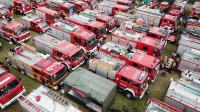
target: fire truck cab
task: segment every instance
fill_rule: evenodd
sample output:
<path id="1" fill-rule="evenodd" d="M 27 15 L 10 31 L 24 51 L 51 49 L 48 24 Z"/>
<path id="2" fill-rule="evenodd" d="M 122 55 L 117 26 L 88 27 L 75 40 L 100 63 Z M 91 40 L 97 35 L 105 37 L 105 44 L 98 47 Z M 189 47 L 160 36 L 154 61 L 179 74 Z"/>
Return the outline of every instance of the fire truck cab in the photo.
<path id="1" fill-rule="evenodd" d="M 67 70 L 65 66 L 59 62 L 58 62 L 52 58 L 48 55 L 44 55 L 38 52 L 37 51 L 36 49 L 26 44 L 22 44 L 22 46 L 20 46 L 16 47 L 13 51 L 9 52 L 8 57 L 8 58 L 11 62 L 11 65 L 22 73 L 42 83 L 55 89 L 59 88 L 58 87 L 58 86 L 62 80 L 67 74 L 66 75 Z"/>
<path id="2" fill-rule="evenodd" d="M 36 15 L 37 15 L 44 20 L 49 24 L 52 24 L 62 19 L 61 18 L 61 17 L 59 13 L 58 12 L 48 8 L 44 7 L 40 7 L 36 9 Z"/>
<path id="3" fill-rule="evenodd" d="M 47 33 L 49 34 L 60 40 L 66 40 L 70 42 L 75 45 L 80 46 L 84 49 L 85 52 L 89 52 L 91 53 L 95 51 L 96 49 L 97 44 L 97 40 L 95 34 L 88 30 L 84 28 L 72 23 L 69 21 L 63 21 L 65 20 L 57 22 L 53 24 L 52 24 L 50 28 L 51 30 L 51 31 Z"/>
<path id="4" fill-rule="evenodd" d="M 160 26 L 162 26 L 172 30 L 174 30 L 172 29 L 176 30 L 180 27 L 178 26 L 179 22 L 180 22 L 178 17 L 176 16 L 165 14 L 162 18 L 160 22 Z"/>
<path id="5" fill-rule="evenodd" d="M 83 64 L 86 56 L 85 57 L 84 50 L 80 47 L 76 46 L 69 42 L 65 40 L 59 40 L 49 35 L 45 34 L 44 34 L 36 37 L 34 37 L 33 41 L 37 49 L 44 54 L 49 54 L 56 60 L 63 63 L 63 64 L 67 66 L 67 69 L 72 70 L 76 69 L 77 68 Z"/>
<path id="6" fill-rule="evenodd" d="M 128 13 L 130 9 L 130 7 L 124 5 L 120 5 L 115 2 L 108 1 L 104 1 L 98 4 L 97 5 L 97 10 L 99 10 L 103 11 L 108 15 L 112 15 L 113 16 L 119 12 L 127 12 Z"/>
<path id="7" fill-rule="evenodd" d="M 77 10 L 77 14 L 78 14 L 83 11 L 87 9 L 91 9 L 90 8 L 87 2 L 77 0 L 73 0 L 68 3 L 70 3 L 75 5 L 75 9 Z"/>
<path id="8" fill-rule="evenodd" d="M 138 69 L 129 65 L 126 65 L 125 62 L 117 59 L 115 59 L 108 55 L 100 53 L 101 52 L 95 52 L 94 54 L 94 58 L 89 61 L 89 70 L 90 70 L 104 77 L 113 81 L 117 84 L 118 88 L 122 89 L 124 91 L 124 95 L 128 98 L 137 97 L 141 99 L 143 96 L 148 87 L 147 78 L 148 80 L 148 73 L 144 71 Z"/>
<path id="9" fill-rule="evenodd" d="M 6 69 L 4 69 L 1 65 L 0 67 L 0 108 L 3 109 L 5 108 L 15 101 L 26 92 L 26 91 L 23 85 L 18 78 L 14 75 L 6 71 Z"/>
<path id="10" fill-rule="evenodd" d="M 65 18 L 65 20 L 73 23 L 83 27 L 89 30 L 90 30 L 90 31 L 95 33 L 98 40 L 103 40 L 104 37 L 106 37 L 106 25 L 103 23 L 92 19 L 88 17 L 82 16 L 84 15 L 78 15 L 76 14 L 70 17 Z"/>
<path id="11" fill-rule="evenodd" d="M 4 6 L 11 8 L 9 7 L 13 7 L 15 12 L 21 14 L 26 14 L 32 11 L 32 6 L 29 2 L 28 0 L 0 0 L 0 3 L 6 5 Z"/>
<path id="12" fill-rule="evenodd" d="M 170 9 L 169 14 L 171 15 L 180 17 L 183 12 L 183 11 L 185 7 L 185 5 L 186 5 L 188 0 L 175 0 L 175 1 L 171 7 L 171 11 Z"/>
<path id="13" fill-rule="evenodd" d="M 167 29 L 161 27 L 153 26 L 155 27 L 151 27 L 147 35 L 157 39 L 161 41 L 159 42 L 164 42 L 166 46 L 167 41 L 169 38 L 169 33 Z"/>
<path id="14" fill-rule="evenodd" d="M 200 37 L 200 19 L 195 19 L 189 18 L 186 22 L 186 28 L 185 29 L 187 32 L 188 33 L 197 37 Z"/>
<path id="15" fill-rule="evenodd" d="M 6 8 L 6 6 L 2 4 L 0 4 L 0 18 L 7 16 L 10 17 L 13 15 L 13 10 L 9 8 Z"/>
<path id="16" fill-rule="evenodd" d="M 38 16 L 33 14 L 27 14 L 27 15 L 22 17 L 22 23 L 28 28 L 39 33 L 43 33 L 48 31 L 49 29 L 49 25 L 42 19 Z"/>
<path id="17" fill-rule="evenodd" d="M 122 29 L 121 28 L 117 30 L 116 30 L 111 34 L 110 39 L 112 41 L 124 46 L 128 48 L 130 46 L 132 46 L 134 48 L 147 52 L 147 54 L 158 58 L 160 59 L 162 54 L 163 48 L 164 50 L 164 44 L 166 43 L 161 42 L 157 39 L 147 36 L 143 35 L 145 34 L 134 32 L 134 31 Z"/>
<path id="18" fill-rule="evenodd" d="M 148 72 L 149 73 L 149 77 L 153 83 L 153 81 L 154 81 L 159 72 L 160 64 L 159 65 L 159 60 L 155 57 L 148 55 L 144 52 L 139 50 L 137 50 L 133 48 L 132 50 L 128 51 L 128 48 L 118 44 L 119 43 L 112 42 L 108 42 L 106 43 L 100 47 L 100 52 L 107 54 L 115 58 L 125 61 L 126 63 L 127 64 Z"/>
<path id="19" fill-rule="evenodd" d="M 200 2 L 197 1 L 193 4 L 192 9 L 189 15 L 190 17 L 194 17 L 200 19 Z"/>
<path id="20" fill-rule="evenodd" d="M 30 38 L 31 38 L 30 32 L 28 30 L 24 25 L 14 20 L 13 20 L 9 22 L 8 21 L 4 19 L 0 19 L 0 35 L 2 38 L 6 38 L 5 39 L 10 41 L 16 44 L 19 43 L 20 43 Z"/>
<path id="21" fill-rule="evenodd" d="M 75 5 L 71 3 L 61 0 L 51 0 L 47 2 L 46 3 L 46 7 L 47 7 L 53 10 L 57 11 L 62 15 L 67 16 L 71 16 L 75 13 L 77 13 L 76 8 L 75 10 Z"/>
<path id="22" fill-rule="evenodd" d="M 115 30 L 116 26 L 116 22 L 114 18 L 106 15 L 102 14 L 102 11 L 96 10 L 86 10 L 82 12 L 79 14 L 87 17 L 88 17 L 92 19 L 96 19 L 98 21 L 106 24 L 106 27 L 107 31 L 111 32 Z"/>

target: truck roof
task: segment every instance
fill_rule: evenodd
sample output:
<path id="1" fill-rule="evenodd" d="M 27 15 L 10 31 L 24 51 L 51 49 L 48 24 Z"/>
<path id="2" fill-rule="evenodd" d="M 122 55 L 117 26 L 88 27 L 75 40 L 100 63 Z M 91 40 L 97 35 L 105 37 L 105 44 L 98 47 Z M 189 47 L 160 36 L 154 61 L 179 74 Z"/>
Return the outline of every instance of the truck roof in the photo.
<path id="1" fill-rule="evenodd" d="M 164 18 L 171 21 L 177 22 L 178 17 L 176 16 L 171 15 L 167 14 L 166 14 L 162 17 Z"/>
<path id="2" fill-rule="evenodd" d="M 110 7 L 108 6 L 113 6 L 117 4 L 116 2 L 108 1 L 103 1 L 98 4 L 100 5 L 107 6 Z"/>
<path id="3" fill-rule="evenodd" d="M 21 18 L 27 21 L 34 21 L 35 22 L 43 20 L 38 16 L 34 14 L 27 14 Z"/>
<path id="4" fill-rule="evenodd" d="M 119 12 L 113 16 L 117 18 L 122 18 L 128 21 L 133 21 L 137 18 L 136 17 L 135 15 L 123 12 Z"/>
<path id="5" fill-rule="evenodd" d="M 160 27 L 154 26 L 150 28 L 149 33 L 151 33 L 156 35 L 161 36 L 165 38 L 169 37 L 168 36 L 168 31 L 165 29 Z"/>
<path id="6" fill-rule="evenodd" d="M 58 14 L 58 12 L 54 10 L 50 9 L 46 7 L 38 7 L 40 8 L 35 9 L 44 13 L 46 13 L 53 16 L 57 14 Z"/>
<path id="7" fill-rule="evenodd" d="M 149 45 L 156 48 L 161 49 L 164 47 L 164 43 L 162 44 L 158 39 L 150 37 L 151 36 L 143 36 L 143 37 L 140 41 L 140 43 L 145 43 L 143 44 Z"/>
<path id="8" fill-rule="evenodd" d="M 129 9 L 129 7 L 125 5 L 116 4 L 115 7 L 121 9 L 125 10 Z"/>
<path id="9" fill-rule="evenodd" d="M 181 34 L 181 37 L 178 43 L 180 45 L 189 46 L 187 47 L 195 48 L 199 50 L 200 50 L 200 40 L 195 38 L 191 37 L 188 35 Z"/>
<path id="10" fill-rule="evenodd" d="M 103 50 L 104 50 L 110 53 L 112 52 L 116 52 L 126 57 L 130 60 L 136 63 L 139 63 L 150 68 L 151 68 L 157 65 L 158 61 L 155 57 L 148 55 L 144 52 L 139 50 L 134 49 L 133 48 L 132 53 L 128 53 L 127 50 L 128 49 L 124 46 L 120 45 L 117 43 L 115 43 L 110 41 L 108 42 L 103 45 L 102 45 L 100 49 Z"/>
<path id="11" fill-rule="evenodd" d="M 89 96 L 91 98 L 101 104 L 105 102 L 110 96 L 111 93 L 114 92 L 114 88 L 116 88 L 116 83 L 113 82 L 89 71 L 83 68 L 80 67 L 67 76 L 63 82 L 69 86 L 70 86 L 83 92 Z"/>
<path id="12" fill-rule="evenodd" d="M 200 10 L 200 2 L 196 1 L 196 3 L 195 1 L 192 7 L 196 9 Z"/>
<path id="13" fill-rule="evenodd" d="M 67 7 L 70 8 L 76 6 L 74 4 L 67 2 L 66 2 L 62 4 L 63 7 Z"/>
<path id="14" fill-rule="evenodd" d="M 16 76 L 11 74 L 12 73 L 8 73 L 4 68 L 0 66 L 0 88 L 1 88 L 8 83 L 13 80 L 16 79 Z"/>
<path id="15" fill-rule="evenodd" d="M 90 10 L 88 9 L 80 13 L 82 15 L 92 18 L 92 19 L 96 17 L 99 18 L 100 18 L 105 21 L 112 21 L 115 19 L 111 17 L 103 14 L 102 15 L 101 11 L 97 10 Z"/>
<path id="16" fill-rule="evenodd" d="M 24 25 L 14 20 L 9 23 L 6 23 L 5 26 L 5 28 L 12 30 L 18 29 L 24 27 Z"/>
<path id="17" fill-rule="evenodd" d="M 138 8 L 137 7 L 136 13 L 140 12 L 138 13 L 144 13 L 145 15 L 145 13 L 149 15 L 150 14 L 156 16 L 161 16 L 165 15 L 159 12 L 161 11 L 158 9 L 152 9 L 150 6 L 144 5 L 142 6 Z"/>
<path id="18" fill-rule="evenodd" d="M 53 36 L 46 34 L 42 34 L 44 35 L 41 35 L 34 37 L 34 41 L 36 41 L 44 45 L 45 46 L 47 46 L 58 51 L 63 53 L 64 54 L 68 56 L 72 56 L 73 55 L 79 51 L 81 50 L 81 48 L 65 40 L 62 40 L 62 41 L 53 37 Z"/>
<path id="19" fill-rule="evenodd" d="M 148 73 L 142 70 L 141 70 L 129 65 L 126 65 L 117 73 L 124 77 L 135 82 L 139 84 L 141 84 L 147 79 L 148 75 Z"/>
<path id="20" fill-rule="evenodd" d="M 192 62 L 198 64 L 200 64 L 200 51 L 195 49 L 189 49 L 191 50 L 186 50 L 181 57 L 181 59 Z"/>

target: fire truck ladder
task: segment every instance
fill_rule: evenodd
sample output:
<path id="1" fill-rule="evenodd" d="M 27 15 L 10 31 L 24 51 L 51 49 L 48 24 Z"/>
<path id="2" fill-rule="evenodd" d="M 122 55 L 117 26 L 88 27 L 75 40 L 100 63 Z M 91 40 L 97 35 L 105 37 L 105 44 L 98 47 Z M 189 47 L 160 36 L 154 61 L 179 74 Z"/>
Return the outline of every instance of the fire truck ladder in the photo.
<path id="1" fill-rule="evenodd" d="M 46 93 L 43 93 L 56 101 L 58 101 L 58 102 L 66 107 L 70 105 L 72 105 L 77 108 L 78 108 L 78 106 L 72 102 L 68 100 L 54 91 L 52 90 L 47 91 Z"/>

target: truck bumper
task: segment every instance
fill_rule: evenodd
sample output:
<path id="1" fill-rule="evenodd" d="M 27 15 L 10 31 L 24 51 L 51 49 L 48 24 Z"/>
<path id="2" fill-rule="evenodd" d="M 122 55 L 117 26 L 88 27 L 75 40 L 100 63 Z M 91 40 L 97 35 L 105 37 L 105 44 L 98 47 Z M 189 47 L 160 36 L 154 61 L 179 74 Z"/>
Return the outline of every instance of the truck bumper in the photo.
<path id="1" fill-rule="evenodd" d="M 143 98 L 143 97 L 145 93 L 148 88 L 148 82 L 147 85 L 145 89 L 141 95 L 140 95 L 139 99 Z"/>
<path id="2" fill-rule="evenodd" d="M 0 104 L 1 109 L 3 109 L 15 101 L 27 91 L 25 90 L 24 88 L 22 92 L 21 92 L 16 96 L 6 103 L 2 105 Z"/>
<path id="3" fill-rule="evenodd" d="M 84 64 L 85 60 L 83 61 L 78 65 L 77 66 L 72 68 L 72 70 L 74 70 L 78 68 L 79 67 Z"/>

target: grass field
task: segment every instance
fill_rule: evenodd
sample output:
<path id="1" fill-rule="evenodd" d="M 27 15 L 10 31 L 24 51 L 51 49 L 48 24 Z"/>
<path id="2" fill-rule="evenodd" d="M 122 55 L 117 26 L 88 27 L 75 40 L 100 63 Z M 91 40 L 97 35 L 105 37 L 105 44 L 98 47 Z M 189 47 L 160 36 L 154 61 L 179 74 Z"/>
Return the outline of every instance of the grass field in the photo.
<path id="1" fill-rule="evenodd" d="M 132 109 L 135 108 L 139 111 L 137 112 L 143 112 L 145 109 L 147 105 L 147 100 L 152 97 L 159 99 L 162 99 L 165 94 L 166 91 L 170 81 L 170 78 L 177 79 L 179 76 L 177 72 L 176 72 L 172 74 L 168 73 L 167 74 L 164 78 L 164 76 L 158 76 L 155 82 L 150 84 L 148 91 L 149 91 L 149 95 L 146 95 L 142 98 L 144 99 L 135 99 L 129 100 L 125 98 L 123 94 L 119 93 L 117 95 L 113 103 L 110 108 L 115 109 L 122 110 L 123 108 L 124 107 Z M 37 88 L 40 84 L 28 77 L 21 74 L 17 70 L 13 69 L 12 68 L 11 72 L 22 79 L 22 81 L 27 91 L 26 94 L 27 94 L 33 90 L 33 89 Z M 2 43 L 2 47 L 0 50 L 0 61 L 4 61 L 4 59 L 6 55 L 9 51 L 9 49 L 14 47 L 14 45 L 10 45 L 6 40 L 0 38 L 0 42 Z M 0 110 L 0 112 L 22 112 L 22 111 L 18 103 L 16 102 L 14 103 L 5 109 L 4 110 Z M 164 51 L 164 55 L 168 55 L 176 50 L 176 46 L 169 43 Z M 25 42 L 33 47 L 31 40 L 29 40 Z M 32 37 L 38 34 L 34 32 L 31 32 Z M 83 111 L 87 111 L 84 107 L 80 106 L 79 106 Z M 15 16 L 15 17 L 19 22 L 20 20 L 18 16 Z"/>

